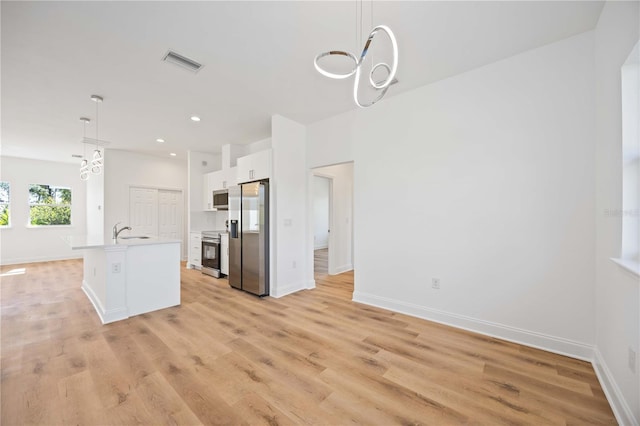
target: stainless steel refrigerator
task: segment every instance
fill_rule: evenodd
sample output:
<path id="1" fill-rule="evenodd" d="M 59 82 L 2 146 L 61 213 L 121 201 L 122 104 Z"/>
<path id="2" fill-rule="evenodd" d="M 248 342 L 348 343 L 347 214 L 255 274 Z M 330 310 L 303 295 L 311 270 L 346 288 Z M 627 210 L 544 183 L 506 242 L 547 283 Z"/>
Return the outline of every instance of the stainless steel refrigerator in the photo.
<path id="1" fill-rule="evenodd" d="M 231 286 L 259 296 L 269 295 L 269 180 L 243 184 L 229 188 L 229 282 Z"/>

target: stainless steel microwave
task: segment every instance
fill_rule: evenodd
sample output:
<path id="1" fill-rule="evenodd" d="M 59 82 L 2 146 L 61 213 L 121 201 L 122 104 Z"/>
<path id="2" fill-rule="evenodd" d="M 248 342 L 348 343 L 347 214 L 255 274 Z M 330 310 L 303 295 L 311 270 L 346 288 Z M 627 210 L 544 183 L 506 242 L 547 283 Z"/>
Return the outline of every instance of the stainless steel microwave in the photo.
<path id="1" fill-rule="evenodd" d="M 213 191 L 212 195 L 213 199 L 212 208 L 219 210 L 228 210 L 228 190 L 222 190 L 218 191 Z"/>

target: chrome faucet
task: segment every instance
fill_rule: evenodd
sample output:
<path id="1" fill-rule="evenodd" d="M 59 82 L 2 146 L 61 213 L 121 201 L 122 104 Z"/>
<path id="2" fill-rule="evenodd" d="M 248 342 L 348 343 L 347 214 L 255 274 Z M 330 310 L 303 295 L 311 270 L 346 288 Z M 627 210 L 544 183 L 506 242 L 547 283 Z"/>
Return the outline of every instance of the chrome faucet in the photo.
<path id="1" fill-rule="evenodd" d="M 119 230 L 117 229 L 117 225 L 122 222 L 118 222 L 113 226 L 112 239 L 115 241 L 119 235 L 123 230 L 131 230 L 132 228 L 128 226 L 126 226 L 122 228 Z"/>

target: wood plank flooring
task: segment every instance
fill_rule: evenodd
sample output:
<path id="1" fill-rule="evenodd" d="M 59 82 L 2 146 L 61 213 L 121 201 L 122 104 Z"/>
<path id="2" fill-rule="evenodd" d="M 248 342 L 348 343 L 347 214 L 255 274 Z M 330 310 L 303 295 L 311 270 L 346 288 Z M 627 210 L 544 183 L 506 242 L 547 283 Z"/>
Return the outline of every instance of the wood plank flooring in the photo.
<path id="1" fill-rule="evenodd" d="M 219 280 L 182 268 L 182 305 L 103 326 L 81 289 L 82 261 L 73 260 L 1 267 L 1 425 L 12 425 L 224 424 L 275 425 L 312 424 L 322 425 L 465 424 L 616 424 L 615 419 L 589 363 L 351 302 L 353 273 L 329 276 L 325 271 L 316 275 L 317 288 L 277 299 L 256 297 L 230 288 L 225 280 Z"/>

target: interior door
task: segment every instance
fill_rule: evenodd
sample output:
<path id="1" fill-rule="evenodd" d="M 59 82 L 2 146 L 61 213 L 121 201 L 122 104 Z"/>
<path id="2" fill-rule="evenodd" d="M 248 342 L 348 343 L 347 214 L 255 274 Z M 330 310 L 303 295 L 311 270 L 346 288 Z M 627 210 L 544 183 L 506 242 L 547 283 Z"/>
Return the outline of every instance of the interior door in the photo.
<path id="1" fill-rule="evenodd" d="M 182 195 L 180 191 L 162 190 L 158 190 L 158 214 L 159 218 L 158 229 L 158 236 L 168 238 L 181 239 L 182 219 Z"/>
<path id="2" fill-rule="evenodd" d="M 129 232 L 133 235 L 149 235 L 158 236 L 158 189 L 130 187 L 130 215 L 129 226 L 133 229 Z"/>

